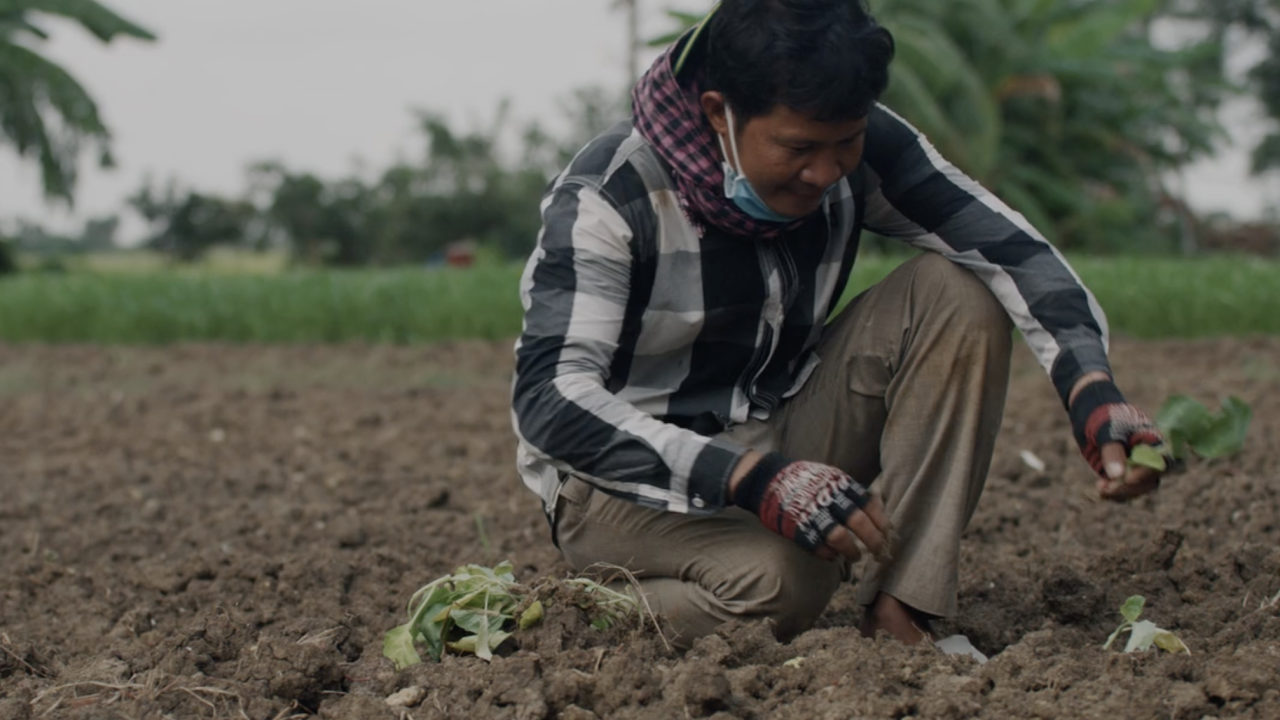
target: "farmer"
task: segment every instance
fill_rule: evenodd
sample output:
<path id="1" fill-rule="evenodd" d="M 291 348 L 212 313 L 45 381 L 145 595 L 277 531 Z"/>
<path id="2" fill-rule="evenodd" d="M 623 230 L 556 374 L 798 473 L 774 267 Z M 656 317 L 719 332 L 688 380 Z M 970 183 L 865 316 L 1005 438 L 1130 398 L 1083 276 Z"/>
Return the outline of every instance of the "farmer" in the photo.
<path id="1" fill-rule="evenodd" d="M 922 640 L 932 619 L 956 614 L 960 538 L 983 490 L 1006 398 L 1013 328 L 1018 328 L 1052 378 L 1104 499 L 1125 500 L 1157 488 L 1157 473 L 1127 469 L 1127 451 L 1140 442 L 1163 450 L 1160 434 L 1144 414 L 1129 404 L 1111 379 L 1104 313 L 1064 260 L 1026 220 L 947 162 L 914 128 L 881 104 L 895 43 L 858 0 L 726 0 L 663 55 L 633 89 L 634 116 L 588 144 L 548 189 L 541 206 L 543 229 L 522 281 L 525 327 L 516 347 L 513 413 L 521 477 L 543 499 L 555 542 L 576 569 L 604 562 L 630 568 L 653 607 L 667 618 L 684 646 L 730 619 L 771 618 L 783 639 L 811 627 L 865 545 L 873 556 L 857 586 L 867 635 L 883 630 L 908 643 Z M 863 229 L 904 241 L 923 251 L 826 323 L 846 285 Z"/>

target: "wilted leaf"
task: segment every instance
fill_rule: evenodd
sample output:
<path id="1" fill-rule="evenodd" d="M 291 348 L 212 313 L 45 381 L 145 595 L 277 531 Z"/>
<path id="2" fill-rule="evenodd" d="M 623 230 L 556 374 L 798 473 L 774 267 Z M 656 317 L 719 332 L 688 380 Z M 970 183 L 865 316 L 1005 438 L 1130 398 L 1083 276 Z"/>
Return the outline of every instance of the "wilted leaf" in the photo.
<path id="1" fill-rule="evenodd" d="M 1154 642 L 1156 636 L 1161 630 L 1151 621 L 1138 621 L 1133 623 L 1130 636 L 1125 648 L 1125 653 L 1139 652 L 1148 650 Z"/>
<path id="2" fill-rule="evenodd" d="M 505 561 L 497 565 L 493 570 L 493 575 L 506 583 L 514 583 L 515 579 L 513 574 L 514 566 L 510 561 Z"/>
<path id="3" fill-rule="evenodd" d="M 1154 638 L 1154 644 L 1168 652 L 1173 653 L 1183 653 L 1190 654 L 1189 648 L 1185 645 L 1181 639 L 1169 631 L 1161 629 L 1156 634 Z"/>
<path id="4" fill-rule="evenodd" d="M 430 607 L 424 617 L 434 617 L 441 616 L 441 620 L 437 622 L 420 622 L 416 627 L 433 660 L 439 661 L 443 653 L 444 647 L 444 639 L 452 624 L 449 620 L 448 605 Z"/>
<path id="5" fill-rule="evenodd" d="M 504 642 L 513 635 L 512 633 L 503 631 L 490 633 L 488 637 L 488 652 L 481 656 L 486 660 L 492 659 L 492 652 L 496 650 Z M 477 654 L 481 655 L 478 649 Z"/>
<path id="6" fill-rule="evenodd" d="M 476 653 L 477 651 L 479 640 L 478 636 L 473 634 L 448 643 L 449 649 L 459 652 Z"/>
<path id="7" fill-rule="evenodd" d="M 384 655 L 395 663 L 397 670 L 401 670 L 422 663 L 421 659 L 414 647 L 412 630 L 409 623 L 395 628 L 385 634 L 384 639 Z"/>
<path id="8" fill-rule="evenodd" d="M 519 629 L 523 630 L 527 629 L 540 621 L 544 616 L 544 607 L 541 601 L 535 600 L 521 615 L 518 623 Z"/>

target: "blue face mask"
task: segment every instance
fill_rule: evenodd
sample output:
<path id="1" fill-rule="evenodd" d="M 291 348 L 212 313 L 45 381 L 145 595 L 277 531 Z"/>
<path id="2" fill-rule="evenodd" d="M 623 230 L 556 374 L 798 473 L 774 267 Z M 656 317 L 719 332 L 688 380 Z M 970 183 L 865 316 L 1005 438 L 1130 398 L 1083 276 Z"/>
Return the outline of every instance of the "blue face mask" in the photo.
<path id="1" fill-rule="evenodd" d="M 726 115 L 729 127 L 729 140 L 732 151 L 733 164 L 729 163 L 729 153 L 726 149 L 722 136 L 717 136 L 724 159 L 723 168 L 725 177 L 724 184 L 724 191 L 726 198 L 731 200 L 745 213 L 758 220 L 779 223 L 789 223 L 801 218 L 784 215 L 773 210 L 764 202 L 744 174 L 740 173 L 741 162 L 736 142 L 735 121 L 731 108 L 726 106 Z M 835 185 L 827 189 L 822 201 L 825 205 Z"/>

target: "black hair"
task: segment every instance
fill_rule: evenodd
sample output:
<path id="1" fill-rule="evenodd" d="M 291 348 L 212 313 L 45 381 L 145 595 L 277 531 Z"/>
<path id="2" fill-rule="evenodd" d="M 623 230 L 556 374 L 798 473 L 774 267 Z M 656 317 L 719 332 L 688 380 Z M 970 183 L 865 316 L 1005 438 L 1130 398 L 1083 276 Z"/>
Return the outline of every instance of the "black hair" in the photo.
<path id="1" fill-rule="evenodd" d="M 704 90 L 722 92 L 739 122 L 769 113 L 778 103 L 822 121 L 858 119 L 867 115 L 889 84 L 889 65 L 896 49 L 891 33 L 876 23 L 863 0 L 724 0 L 710 21 Z"/>

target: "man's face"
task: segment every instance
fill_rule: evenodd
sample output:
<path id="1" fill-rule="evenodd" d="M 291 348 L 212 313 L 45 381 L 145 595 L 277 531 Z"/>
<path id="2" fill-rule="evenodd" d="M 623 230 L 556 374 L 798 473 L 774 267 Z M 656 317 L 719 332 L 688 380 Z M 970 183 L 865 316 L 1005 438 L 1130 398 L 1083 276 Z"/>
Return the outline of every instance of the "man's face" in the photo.
<path id="1" fill-rule="evenodd" d="M 766 114 L 755 117 L 735 129 L 737 146 L 742 166 L 738 169 L 750 182 L 763 201 L 776 212 L 793 217 L 805 216 L 819 209 L 826 190 L 855 169 L 862 160 L 867 118 L 841 121 L 819 121 L 780 104 Z M 729 137 L 729 122 L 723 97 L 719 92 L 707 92 L 702 97 L 703 107 L 715 132 L 721 135 L 730 155 L 727 161 L 734 165 Z M 741 118 L 735 114 L 733 119 L 741 124 Z"/>

